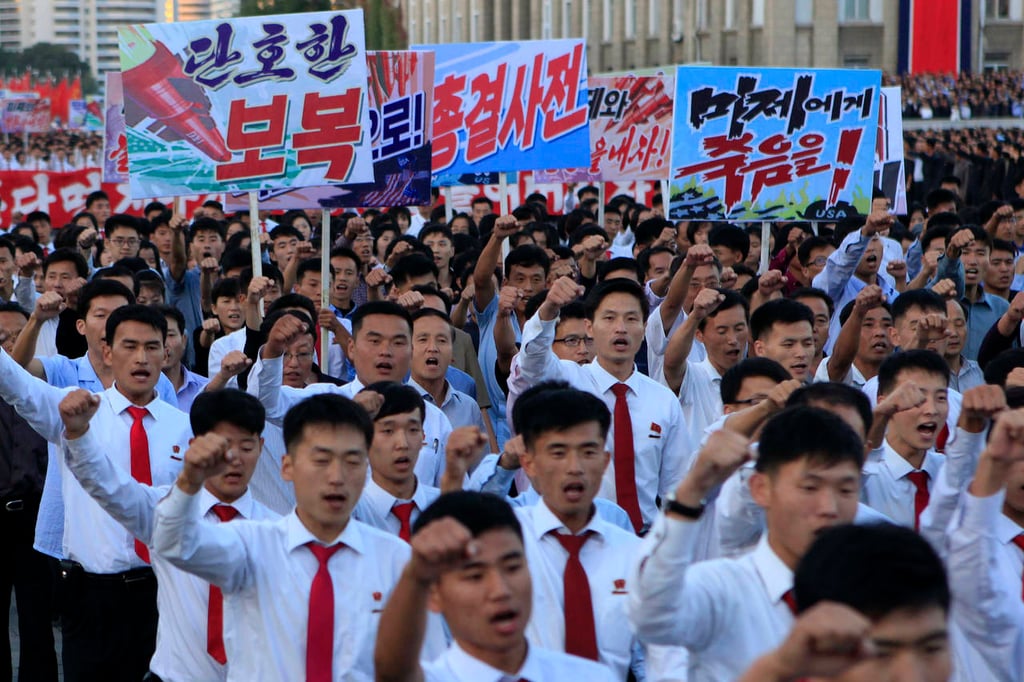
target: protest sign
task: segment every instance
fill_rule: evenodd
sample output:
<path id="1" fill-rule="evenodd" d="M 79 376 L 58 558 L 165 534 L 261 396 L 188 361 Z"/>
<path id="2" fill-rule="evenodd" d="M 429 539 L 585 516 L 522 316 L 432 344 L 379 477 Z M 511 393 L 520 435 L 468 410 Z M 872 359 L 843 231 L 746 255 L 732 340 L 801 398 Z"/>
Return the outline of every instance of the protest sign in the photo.
<path id="1" fill-rule="evenodd" d="M 375 182 L 305 188 L 296 190 L 265 190 L 258 193 L 260 206 L 266 210 L 284 210 L 300 208 L 374 207 L 420 205 L 430 203 L 431 159 L 430 131 L 434 72 L 434 55 L 428 52 L 398 51 L 367 52 L 369 86 L 367 91 L 373 154 Z M 243 211 L 249 207 L 246 193 L 232 192 L 227 194 L 226 209 Z"/>
<path id="2" fill-rule="evenodd" d="M 120 72 L 108 72 L 106 76 L 104 138 L 102 169 L 104 182 L 119 183 L 128 181 L 128 154 L 122 81 Z"/>
<path id="3" fill-rule="evenodd" d="M 881 189 L 891 202 L 891 209 L 895 214 L 902 215 L 907 213 L 906 183 L 903 150 L 902 105 L 901 87 L 882 87 L 881 92 L 878 127 L 876 139 L 873 186 Z"/>
<path id="4" fill-rule="evenodd" d="M 69 111 L 68 128 L 74 130 L 81 130 L 89 132 L 98 132 L 103 130 L 104 122 L 104 103 L 101 97 L 91 96 L 84 99 L 69 100 Z"/>
<path id="5" fill-rule="evenodd" d="M 677 67 L 669 210 L 672 219 L 754 221 L 798 219 L 809 220 L 833 220 L 857 212 L 866 214 L 870 209 L 873 161 L 881 75 L 879 71 L 729 67 Z"/>
<path id="6" fill-rule="evenodd" d="M 0 115 L 0 129 L 5 133 L 21 134 L 26 133 L 41 133 L 49 130 L 51 121 L 51 103 L 49 99 L 32 96 L 14 96 L 2 100 Z"/>
<path id="7" fill-rule="evenodd" d="M 277 188 L 293 188 L 373 180 L 369 111 L 364 104 L 367 77 L 362 10 L 350 10 L 195 22 L 151 24 L 119 28 L 132 196 L 184 195 L 198 191 L 248 191 Z"/>
<path id="8" fill-rule="evenodd" d="M 433 121 L 433 159 L 434 185 L 457 185 L 460 176 L 467 174 L 586 166 L 590 163 L 589 147 L 585 44 L 582 39 L 456 44 L 420 45 L 411 49 L 432 50 L 436 55 Z"/>

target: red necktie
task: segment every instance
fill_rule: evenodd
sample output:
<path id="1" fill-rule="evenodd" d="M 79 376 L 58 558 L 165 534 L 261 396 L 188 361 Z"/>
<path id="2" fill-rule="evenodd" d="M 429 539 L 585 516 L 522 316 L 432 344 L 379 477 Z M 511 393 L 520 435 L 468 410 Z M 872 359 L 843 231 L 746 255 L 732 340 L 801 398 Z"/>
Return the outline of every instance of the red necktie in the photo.
<path id="1" fill-rule="evenodd" d="M 790 610 L 794 617 L 797 615 L 797 606 L 795 598 L 794 590 L 791 588 L 783 594 L 782 599 Z"/>
<path id="2" fill-rule="evenodd" d="M 594 616 L 590 588 L 586 572 L 579 558 L 580 550 L 590 535 L 589 531 L 581 535 L 566 535 L 555 533 L 554 536 L 569 554 L 563 574 L 565 631 L 565 651 L 570 654 L 597 661 L 598 657 Z"/>
<path id="3" fill-rule="evenodd" d="M 130 473 L 135 480 L 146 485 L 152 485 L 148 437 L 143 424 L 143 417 L 150 413 L 146 407 L 129 406 L 127 410 L 133 419 L 130 431 Z M 136 538 L 135 543 L 135 550 L 138 556 L 146 563 L 150 563 L 149 551 L 145 544 Z"/>
<path id="4" fill-rule="evenodd" d="M 614 410 L 614 459 L 616 492 L 617 502 L 628 514 L 636 532 L 641 530 L 643 522 L 639 507 L 635 474 L 635 458 L 632 426 L 627 399 L 628 385 L 619 383 L 610 387 L 616 398 Z"/>
<path id="5" fill-rule="evenodd" d="M 221 589 L 211 584 L 209 588 L 208 622 L 207 627 L 207 650 L 211 657 L 222 665 L 226 664 L 226 655 L 223 639 L 223 599 Z M 238 510 L 230 506 L 219 504 L 214 506 L 212 510 L 222 523 L 229 522 L 239 515 Z"/>
<path id="6" fill-rule="evenodd" d="M 929 503 L 930 496 L 927 485 L 929 476 L 926 471 L 920 470 L 908 473 L 906 477 L 915 486 L 914 507 L 915 512 L 914 519 L 914 529 L 919 531 L 919 524 L 920 516 Z"/>
<path id="7" fill-rule="evenodd" d="M 1012 542 L 1024 552 L 1024 533 L 1022 533 L 1013 538 Z M 1024 599 L 1024 581 L 1022 581 L 1022 599 Z"/>
<path id="8" fill-rule="evenodd" d="M 411 525 L 410 521 L 412 512 L 415 507 L 415 502 L 396 503 L 392 508 L 391 511 L 400 521 L 399 537 L 404 541 L 409 542 L 411 537 Z"/>
<path id="9" fill-rule="evenodd" d="M 329 547 L 312 542 L 306 545 L 319 561 L 319 568 L 313 579 L 310 591 L 307 630 L 306 671 L 306 682 L 332 682 L 333 641 L 334 627 L 334 601 L 333 584 L 328 568 L 328 559 L 344 545 L 339 543 Z"/>

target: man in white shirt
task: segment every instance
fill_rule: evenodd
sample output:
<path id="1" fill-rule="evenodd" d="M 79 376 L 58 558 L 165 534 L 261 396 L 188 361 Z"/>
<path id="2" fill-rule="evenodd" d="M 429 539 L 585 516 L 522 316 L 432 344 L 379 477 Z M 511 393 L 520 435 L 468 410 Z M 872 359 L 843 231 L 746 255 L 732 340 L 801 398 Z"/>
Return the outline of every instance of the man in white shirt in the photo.
<path id="1" fill-rule="evenodd" d="M 65 680 L 140 679 L 146 672 L 155 644 L 157 619 L 155 578 L 148 564 L 149 550 L 115 521 L 86 492 L 66 469 L 60 477 L 64 506 L 64 527 L 62 577 L 67 594 L 62 621 Z M 107 319 L 103 363 L 114 368 L 114 384 L 102 393 L 100 406 L 92 425 L 103 435 L 114 464 L 141 482 L 164 486 L 172 481 L 180 467 L 181 455 L 191 435 L 186 415 L 157 397 L 156 387 L 165 355 L 166 320 L 159 312 L 146 306 L 130 305 L 116 308 Z M 60 442 L 63 427 L 58 408 L 61 399 L 72 390 L 52 387 L 25 372 L 5 354 L 0 354 L 0 395 L 49 442 Z"/>
<path id="2" fill-rule="evenodd" d="M 749 333 L 747 300 L 735 292 L 705 288 L 695 298 L 690 315 L 671 338 L 666 349 L 663 371 L 664 383 L 677 394 L 684 413 L 692 442 L 700 442 L 707 427 L 722 416 L 723 410 L 720 388 L 722 376 L 725 371 L 739 363 L 746 355 Z M 688 359 L 695 338 L 702 343 L 706 351 L 706 358 L 699 362 Z"/>
<path id="3" fill-rule="evenodd" d="M 156 650 L 149 666 L 150 673 L 165 682 L 187 682 L 191 680 L 224 680 L 227 674 L 222 596 L 217 588 L 170 565 L 156 553 L 150 553 L 158 584 L 157 598 L 159 615 Z M 190 420 L 195 437 L 189 448 L 203 448 L 224 439 L 236 458 L 220 475 L 206 479 L 202 493 L 203 522 L 214 524 L 238 519 L 273 520 L 279 517 L 254 500 L 247 487 L 261 451 L 264 411 L 257 399 L 235 389 L 201 394 L 193 404 Z M 81 388 L 65 396 L 59 405 L 64 427 L 64 451 L 66 464 L 90 496 L 133 535 L 150 546 L 156 503 L 168 493 L 170 485 L 152 486 L 136 481 L 112 463 L 106 454 L 102 434 L 91 428 L 89 422 L 99 406 L 99 397 Z"/>
<path id="4" fill-rule="evenodd" d="M 397 538 L 350 518 L 365 483 L 368 451 L 374 429 L 367 413 L 352 401 L 337 395 L 316 395 L 299 402 L 284 419 L 286 451 L 281 476 L 294 482 L 297 504 L 295 512 L 275 522 L 214 524 L 202 523 L 201 490 L 206 480 L 223 472 L 236 458 L 224 440 L 200 451 L 189 449 L 183 469 L 170 493 L 157 506 L 153 545 L 169 562 L 214 584 L 223 591 L 225 622 L 239 624 L 238 637 L 230 628 L 225 643 L 229 681 L 371 679 L 374 675 L 372 653 L 379 613 L 409 556 L 408 545 Z"/>
<path id="5" fill-rule="evenodd" d="M 60 296 L 66 306 L 73 307 L 77 304 L 77 292 L 85 282 L 89 272 L 86 262 L 77 251 L 69 248 L 63 248 L 53 252 L 44 260 L 42 265 L 44 294 L 51 292 Z M 59 317 L 55 316 L 42 321 L 34 354 L 40 357 L 49 357 L 57 354 L 56 339 Z M 38 297 L 32 297 L 33 305 Z"/>
<path id="6" fill-rule="evenodd" d="M 844 526 L 827 532 L 813 544 L 796 569 L 794 594 L 800 616 L 783 645 L 757 661 L 739 682 L 782 682 L 795 679 L 824 678 L 838 682 L 874 682 L 885 680 L 924 682 L 948 682 L 953 671 L 949 632 L 950 592 L 942 562 L 928 543 L 912 531 L 889 524 L 866 526 Z"/>
<path id="7" fill-rule="evenodd" d="M 381 682 L 498 682 L 506 680 L 582 680 L 608 682 L 617 679 L 607 667 L 581 658 L 546 649 L 527 640 L 526 633 L 532 610 L 532 585 L 521 525 L 511 508 L 501 499 L 483 493 L 457 492 L 444 495 L 421 516 L 413 533 L 412 554 L 382 614 L 375 655 L 377 680 Z M 434 662 L 421 664 L 419 652 L 426 632 L 428 610 L 442 613 L 454 640 L 453 646 Z"/>
<path id="8" fill-rule="evenodd" d="M 299 401 L 314 393 L 332 392 L 359 401 L 358 395 L 366 385 L 382 381 L 405 382 L 411 364 L 411 317 L 401 306 L 389 301 L 376 301 L 359 306 L 352 316 L 353 334 L 349 342 L 348 355 L 356 369 L 356 379 L 341 387 L 330 384 L 312 384 L 303 388 L 282 387 L 283 354 L 294 339 L 307 333 L 307 327 L 294 317 L 288 315 L 275 323 L 249 377 L 248 391 L 258 396 L 266 409 L 268 423 L 280 423 L 288 409 Z M 437 406 L 427 403 L 424 421 L 424 441 L 416 467 L 417 476 L 428 485 L 439 485 L 443 471 L 445 443 L 452 429 L 450 421 Z"/>
<path id="9" fill-rule="evenodd" d="M 892 335 L 893 323 L 892 311 L 878 285 L 869 285 L 860 291 L 851 303 L 839 313 L 841 328 L 832 353 L 819 364 L 814 376 L 814 381 L 836 381 L 861 389 L 867 381 L 877 375 L 880 365 L 893 351 Z"/>
<path id="10" fill-rule="evenodd" d="M 522 375 L 530 383 L 545 379 L 563 378 L 576 388 L 592 393 L 602 399 L 613 413 L 613 428 L 608 438 L 614 461 L 605 474 L 600 496 L 614 500 L 628 512 L 638 534 L 652 523 L 657 513 L 654 497 L 667 495 L 684 474 L 692 454 L 685 420 L 677 397 L 665 386 L 636 371 L 634 358 L 643 338 L 648 309 L 646 298 L 639 284 L 624 278 L 606 280 L 593 289 L 586 300 L 587 330 L 594 337 L 595 360 L 583 366 L 557 358 L 551 349 L 560 308 L 577 299 L 582 288 L 567 276 L 553 283 L 545 301 L 524 328 L 522 349 L 513 362 L 512 376 Z"/>
<path id="11" fill-rule="evenodd" d="M 916 407 L 897 411 L 889 418 L 880 460 L 865 464 L 862 496 L 864 502 L 900 525 L 918 529 L 921 515 L 929 503 L 931 490 L 938 476 L 945 458 L 934 450 L 937 437 L 945 425 L 948 413 L 948 368 L 940 355 L 930 350 L 907 350 L 893 355 L 881 364 L 878 377 L 880 403 L 904 383 L 912 383 L 921 391 Z"/>
<path id="12" fill-rule="evenodd" d="M 754 500 L 765 509 L 767 532 L 753 552 L 738 559 L 718 559 L 694 564 L 706 499 L 751 456 L 748 439 L 726 429 L 712 433 L 687 476 L 669 499 L 636 559 L 629 601 L 629 618 L 641 640 L 648 644 L 683 644 L 690 651 L 689 682 L 706 682 L 737 678 L 756 658 L 781 642 L 794 621 L 790 601 L 793 570 L 818 533 L 829 527 L 852 521 L 856 513 L 864 445 L 852 428 L 836 415 L 817 408 L 800 406 L 781 412 L 767 423 L 761 433 L 756 472 L 749 481 Z"/>

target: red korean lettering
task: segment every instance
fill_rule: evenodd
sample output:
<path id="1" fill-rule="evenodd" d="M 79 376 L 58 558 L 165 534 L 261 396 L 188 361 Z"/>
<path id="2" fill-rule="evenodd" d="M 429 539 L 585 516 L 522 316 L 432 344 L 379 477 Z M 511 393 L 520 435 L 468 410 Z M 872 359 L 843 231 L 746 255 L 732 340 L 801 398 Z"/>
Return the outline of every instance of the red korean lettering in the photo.
<path id="1" fill-rule="evenodd" d="M 792 156 L 795 168 L 795 176 L 800 178 L 819 173 L 828 172 L 831 168 L 831 164 L 818 164 L 819 157 L 824 147 L 825 137 L 818 133 L 809 133 L 801 136 L 798 141 L 798 145 L 805 148 L 803 151 L 796 152 Z"/>
<path id="2" fill-rule="evenodd" d="M 836 163 L 847 166 L 847 168 L 836 168 L 833 172 L 833 178 L 829 193 L 829 204 L 833 205 L 837 202 L 840 192 L 846 188 L 851 172 L 851 168 L 854 163 L 863 131 L 861 128 L 841 130 L 837 154 Z"/>
<path id="3" fill-rule="evenodd" d="M 546 68 L 546 74 L 549 84 L 541 103 L 544 112 L 541 130 L 541 136 L 544 141 L 551 141 L 587 124 L 588 108 L 586 103 L 577 104 L 580 79 L 586 76 L 583 72 L 583 43 L 577 43 L 569 54 L 561 55 L 549 61 Z"/>
<path id="4" fill-rule="evenodd" d="M 467 163 L 473 163 L 496 153 L 498 148 L 498 137 L 500 122 L 500 116 L 503 100 L 507 65 L 501 64 L 498 68 L 496 76 L 492 79 L 485 73 L 476 76 L 470 83 L 471 92 L 477 102 L 465 117 L 465 126 L 467 130 L 467 141 L 465 159 Z"/>
<path id="5" fill-rule="evenodd" d="M 543 72 L 544 55 L 536 55 L 531 65 L 520 65 L 516 70 L 515 82 L 512 91 L 515 95 L 511 99 L 499 132 L 499 142 L 504 147 L 510 140 L 514 140 L 520 149 L 527 150 L 533 148 L 537 114 L 541 111 L 544 93 L 540 79 Z M 526 93 L 526 102 L 523 101 L 522 93 Z M 584 109 L 584 122 L 586 119 L 586 110 Z"/>
<path id="6" fill-rule="evenodd" d="M 749 145 L 755 136 L 748 132 L 735 139 L 729 139 L 726 135 L 712 136 L 704 139 L 703 144 L 704 150 L 711 160 L 681 168 L 676 174 L 676 178 L 680 178 L 703 173 L 703 181 L 725 179 L 725 190 L 723 200 L 728 210 L 742 200 L 744 179 L 739 170 L 747 164 L 747 155 L 754 151 Z"/>
<path id="7" fill-rule="evenodd" d="M 297 152 L 297 163 L 302 166 L 329 164 L 323 176 L 326 182 L 343 182 L 348 179 L 355 163 L 355 150 L 362 137 L 360 121 L 362 96 L 359 88 L 351 88 L 340 95 L 325 95 L 315 92 L 305 94 L 301 119 L 302 131 L 294 134 L 292 143 Z"/>
<path id="8" fill-rule="evenodd" d="M 249 106 L 244 99 L 232 101 L 230 106 L 227 139 L 227 147 L 235 152 L 244 151 L 242 160 L 218 164 L 215 174 L 218 181 L 222 182 L 283 175 L 285 170 L 285 156 L 263 157 L 263 151 L 267 149 L 281 149 L 284 143 L 288 105 L 287 95 L 278 95 L 273 97 L 270 104 Z"/>
<path id="9" fill-rule="evenodd" d="M 435 172 L 448 168 L 455 163 L 458 153 L 459 144 L 458 133 L 464 125 L 463 98 L 466 86 L 466 77 L 449 74 L 442 82 L 435 85 L 434 92 L 432 150 L 432 165 Z"/>
<path id="10" fill-rule="evenodd" d="M 612 145 L 608 155 L 608 161 L 616 163 L 620 173 L 625 173 L 630 163 L 630 151 L 633 147 L 637 132 L 636 125 L 629 127 L 627 134 L 623 137 L 618 145 Z"/>

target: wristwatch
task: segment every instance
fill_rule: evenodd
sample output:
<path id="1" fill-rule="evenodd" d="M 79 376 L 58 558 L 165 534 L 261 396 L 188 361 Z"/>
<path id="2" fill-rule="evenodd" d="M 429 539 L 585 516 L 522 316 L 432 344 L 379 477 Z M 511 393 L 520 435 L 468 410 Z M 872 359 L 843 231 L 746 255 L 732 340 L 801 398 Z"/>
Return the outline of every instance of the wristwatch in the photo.
<path id="1" fill-rule="evenodd" d="M 677 501 L 674 491 L 665 498 L 665 502 L 663 506 L 663 511 L 667 513 L 671 513 L 679 515 L 689 519 L 696 520 L 702 516 L 706 507 L 706 501 L 703 499 L 698 507 L 693 507 L 685 505 Z"/>

